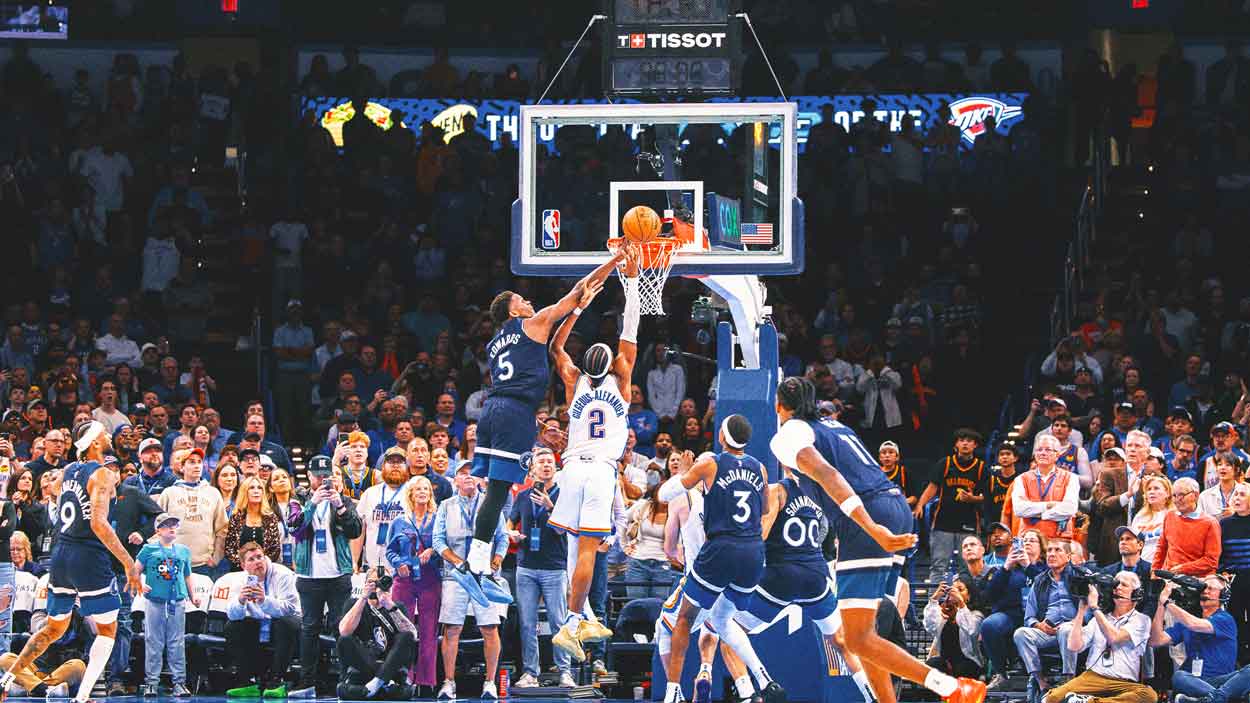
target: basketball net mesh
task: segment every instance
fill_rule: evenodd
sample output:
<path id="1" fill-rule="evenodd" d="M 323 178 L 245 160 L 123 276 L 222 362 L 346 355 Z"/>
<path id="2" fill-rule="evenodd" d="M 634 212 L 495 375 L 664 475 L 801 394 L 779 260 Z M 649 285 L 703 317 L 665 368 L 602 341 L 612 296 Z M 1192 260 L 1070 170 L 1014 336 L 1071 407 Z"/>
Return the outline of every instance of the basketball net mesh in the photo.
<path id="1" fill-rule="evenodd" d="M 640 305 L 640 314 L 656 316 L 665 314 L 662 305 L 662 293 L 673 264 L 673 254 L 678 242 L 670 238 L 660 238 L 649 241 L 635 244 L 639 251 L 639 271 L 636 279 Z M 608 248 L 614 254 L 625 241 L 622 237 L 608 240 Z M 618 266 L 618 272 L 623 282 L 625 275 L 625 263 L 621 262 Z"/>

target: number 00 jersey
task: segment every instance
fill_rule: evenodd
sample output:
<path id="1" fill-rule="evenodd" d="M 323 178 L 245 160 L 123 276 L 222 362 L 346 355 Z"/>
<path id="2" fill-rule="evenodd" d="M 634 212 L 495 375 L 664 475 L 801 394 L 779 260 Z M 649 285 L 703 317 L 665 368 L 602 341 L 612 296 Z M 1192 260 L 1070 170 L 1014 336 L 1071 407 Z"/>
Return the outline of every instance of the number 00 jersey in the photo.
<path id="1" fill-rule="evenodd" d="M 760 541 L 762 532 L 763 493 L 767 485 L 763 468 L 757 459 L 745 454 L 738 456 L 724 451 L 717 458 L 716 474 L 704 500 L 704 526 L 708 541 L 721 537 L 740 537 Z"/>
<path id="2" fill-rule="evenodd" d="M 504 323 L 488 345 L 487 352 L 492 384 L 488 397 L 507 397 L 524 402 L 535 408 L 540 405 L 546 393 L 549 380 L 549 365 L 546 345 L 533 340 L 525 333 L 521 318 L 511 318 Z"/>
<path id="3" fill-rule="evenodd" d="M 786 492 L 786 502 L 781 507 L 765 540 L 766 563 L 770 569 L 785 564 L 810 565 L 821 571 L 827 571 L 822 546 L 831 526 L 831 516 L 826 509 L 833 503 L 818 483 L 797 472 L 793 478 L 787 477 L 779 482 Z"/>
<path id="4" fill-rule="evenodd" d="M 74 462 L 65 468 L 62 489 L 57 506 L 57 524 L 59 531 L 58 541 L 68 545 L 97 547 L 101 550 L 107 549 L 91 529 L 92 508 L 88 485 L 90 478 L 98 470 L 110 470 L 95 461 Z"/>
<path id="5" fill-rule="evenodd" d="M 613 463 L 623 455 L 628 437 L 628 403 L 621 395 L 618 382 L 614 374 L 608 374 L 598 386 L 592 386 L 590 379 L 584 375 L 578 376 L 572 401 L 569 406 L 569 442 L 563 456 L 587 456 Z"/>

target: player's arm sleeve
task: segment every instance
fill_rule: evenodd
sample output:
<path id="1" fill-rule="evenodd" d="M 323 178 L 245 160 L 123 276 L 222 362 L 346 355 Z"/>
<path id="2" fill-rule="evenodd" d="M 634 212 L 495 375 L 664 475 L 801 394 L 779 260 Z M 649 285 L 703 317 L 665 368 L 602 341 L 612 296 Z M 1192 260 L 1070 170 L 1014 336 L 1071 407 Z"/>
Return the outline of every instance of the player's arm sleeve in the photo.
<path id="1" fill-rule="evenodd" d="M 788 467 L 797 468 L 797 455 L 802 449 L 813 446 L 815 442 L 814 431 L 807 423 L 799 420 L 790 420 L 783 425 L 770 441 L 770 447 L 774 455 L 781 464 Z"/>
<path id="2" fill-rule="evenodd" d="M 625 292 L 625 301 L 622 319 L 622 330 L 619 341 L 637 344 L 637 336 L 640 314 L 639 280 L 636 276 L 632 278 L 622 276 L 620 280 Z"/>
<path id="3" fill-rule="evenodd" d="M 658 499 L 666 503 L 670 503 L 678 497 L 682 495 L 686 489 L 682 483 L 682 477 L 680 474 L 671 477 L 661 486 L 657 494 Z"/>

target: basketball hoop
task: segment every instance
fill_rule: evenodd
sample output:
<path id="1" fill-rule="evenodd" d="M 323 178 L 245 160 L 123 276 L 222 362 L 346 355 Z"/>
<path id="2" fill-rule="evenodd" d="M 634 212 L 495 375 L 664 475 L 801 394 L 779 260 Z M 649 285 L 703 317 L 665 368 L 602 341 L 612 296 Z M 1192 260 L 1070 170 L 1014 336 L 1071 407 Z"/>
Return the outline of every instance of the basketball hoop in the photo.
<path id="1" fill-rule="evenodd" d="M 634 242 L 638 252 L 639 271 L 637 276 L 640 301 L 640 314 L 645 315 L 664 315 L 662 304 L 662 292 L 673 264 L 673 254 L 681 242 L 677 238 L 659 237 L 646 242 Z M 614 255 L 626 241 L 623 237 L 608 239 L 607 247 Z M 625 265 L 623 261 L 617 268 L 623 279 Z"/>

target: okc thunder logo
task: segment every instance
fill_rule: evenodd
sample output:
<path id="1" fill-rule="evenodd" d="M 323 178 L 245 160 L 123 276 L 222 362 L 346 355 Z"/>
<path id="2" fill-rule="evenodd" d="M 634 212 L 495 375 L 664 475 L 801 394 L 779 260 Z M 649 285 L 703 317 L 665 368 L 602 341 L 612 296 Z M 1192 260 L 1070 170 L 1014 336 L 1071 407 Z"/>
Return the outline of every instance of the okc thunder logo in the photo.
<path id="1" fill-rule="evenodd" d="M 957 126 L 961 131 L 962 137 L 970 143 L 974 143 L 977 137 L 986 131 L 985 119 L 993 115 L 998 126 L 1002 126 L 1007 120 L 1019 118 L 1024 114 L 1021 107 L 1008 105 L 996 99 L 983 97 L 968 97 L 950 103 L 951 114 L 948 123 Z"/>

